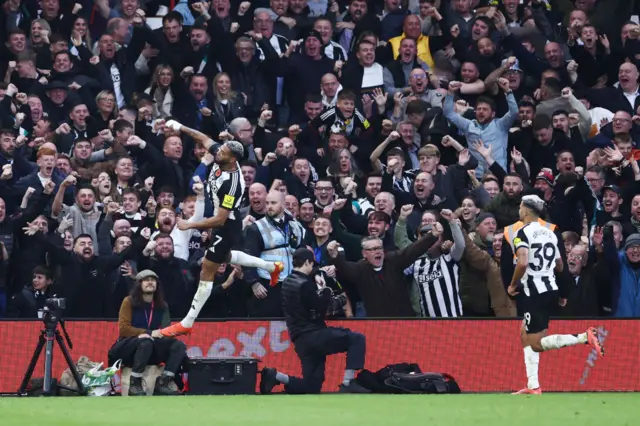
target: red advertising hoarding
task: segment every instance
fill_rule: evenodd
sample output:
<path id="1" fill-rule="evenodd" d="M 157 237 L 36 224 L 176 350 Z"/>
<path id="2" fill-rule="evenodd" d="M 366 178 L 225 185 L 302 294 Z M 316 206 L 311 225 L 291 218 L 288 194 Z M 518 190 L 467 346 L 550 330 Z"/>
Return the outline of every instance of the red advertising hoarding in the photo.
<path id="1" fill-rule="evenodd" d="M 519 341 L 520 320 L 352 320 L 331 323 L 364 333 L 367 338 L 366 368 L 376 370 L 389 363 L 416 362 L 424 370 L 453 374 L 464 392 L 506 392 L 519 389 L 526 385 L 522 348 Z M 540 382 L 544 391 L 640 391 L 640 343 L 640 320 L 563 320 L 552 322 L 549 333 L 581 333 L 589 326 L 596 326 L 606 349 L 606 357 L 600 360 L 587 344 L 543 353 L 540 363 Z M 283 321 L 244 321 L 210 322 L 196 322 L 193 334 L 185 338 L 190 356 L 242 356 L 260 358 L 263 366 L 271 366 L 293 375 L 300 374 L 300 366 Z M 42 322 L 22 322 L 0 321 L 0 392 L 14 392 L 18 389 L 38 339 Z M 107 353 L 118 334 L 117 323 L 101 321 L 66 322 L 73 342 L 72 358 L 87 355 L 93 361 L 107 361 Z M 342 378 L 345 361 L 343 354 L 328 357 L 324 391 L 335 391 Z M 54 376 L 58 378 L 66 367 L 61 352 L 56 348 L 54 355 Z M 33 377 L 43 377 L 43 354 Z"/>

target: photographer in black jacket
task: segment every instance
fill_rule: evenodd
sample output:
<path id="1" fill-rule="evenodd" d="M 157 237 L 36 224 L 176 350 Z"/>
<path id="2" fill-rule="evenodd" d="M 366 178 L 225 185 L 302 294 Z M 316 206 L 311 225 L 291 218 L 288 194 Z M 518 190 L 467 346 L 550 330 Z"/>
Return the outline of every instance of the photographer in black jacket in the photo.
<path id="1" fill-rule="evenodd" d="M 344 294 L 334 297 L 331 289 L 323 285 L 322 274 L 314 274 L 314 253 L 306 248 L 299 248 L 293 254 L 293 271 L 282 283 L 282 305 L 289 334 L 302 365 L 302 378 L 288 376 L 271 368 L 262 369 L 260 392 L 268 395 L 277 384 L 284 384 L 286 393 L 295 394 L 320 393 L 324 381 L 326 356 L 344 352 L 348 354 L 343 382 L 340 386 L 340 392 L 351 393 L 369 393 L 367 389 L 363 388 L 353 381 L 356 371 L 364 367 L 366 347 L 365 336 L 344 328 L 327 327 L 324 318 L 327 312 L 333 312 L 346 304 L 346 298 Z M 311 277 L 317 277 L 318 283 Z"/>

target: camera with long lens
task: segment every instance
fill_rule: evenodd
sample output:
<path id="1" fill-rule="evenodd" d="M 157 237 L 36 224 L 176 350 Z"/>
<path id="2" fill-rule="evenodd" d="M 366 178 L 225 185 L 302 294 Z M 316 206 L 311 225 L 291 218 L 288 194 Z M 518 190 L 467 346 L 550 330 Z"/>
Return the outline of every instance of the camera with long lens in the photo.
<path id="1" fill-rule="evenodd" d="M 62 318 L 62 312 L 66 307 L 66 298 L 49 298 L 45 300 L 44 307 L 42 313 L 42 318 L 44 323 L 47 328 L 53 328 L 55 329 L 58 323 Z"/>

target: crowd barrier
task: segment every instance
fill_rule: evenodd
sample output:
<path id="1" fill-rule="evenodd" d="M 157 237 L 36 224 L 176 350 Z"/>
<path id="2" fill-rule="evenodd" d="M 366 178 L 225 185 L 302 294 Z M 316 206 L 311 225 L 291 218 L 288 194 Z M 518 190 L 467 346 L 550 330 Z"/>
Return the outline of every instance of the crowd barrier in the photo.
<path id="1" fill-rule="evenodd" d="M 417 362 L 424 371 L 435 371 L 453 374 L 464 392 L 506 392 L 522 388 L 526 383 L 522 349 L 519 340 L 520 320 L 351 320 L 331 322 L 335 326 L 343 326 L 365 334 L 367 338 L 366 368 L 376 370 L 390 363 Z M 640 344 L 640 320 L 558 320 L 551 323 L 549 333 L 578 333 L 590 326 L 596 326 L 607 351 L 605 359 L 601 359 L 586 345 L 552 351 L 542 354 L 540 365 L 540 381 L 545 391 L 640 391 Z M 290 374 L 300 374 L 300 365 L 283 321 L 197 321 L 193 334 L 184 338 L 190 356 L 242 356 L 260 358 L 262 366 L 271 366 Z M 16 392 L 38 340 L 42 322 L 0 321 L 0 392 Z M 95 361 L 106 361 L 107 353 L 118 334 L 117 322 L 105 321 L 69 321 L 66 325 L 73 342 L 72 358 L 84 355 Z M 344 355 L 328 357 L 324 391 L 335 391 L 342 378 L 345 361 Z M 54 376 L 58 378 L 66 367 L 62 355 L 56 345 L 54 356 Z M 33 377 L 43 377 L 42 356 Z"/>

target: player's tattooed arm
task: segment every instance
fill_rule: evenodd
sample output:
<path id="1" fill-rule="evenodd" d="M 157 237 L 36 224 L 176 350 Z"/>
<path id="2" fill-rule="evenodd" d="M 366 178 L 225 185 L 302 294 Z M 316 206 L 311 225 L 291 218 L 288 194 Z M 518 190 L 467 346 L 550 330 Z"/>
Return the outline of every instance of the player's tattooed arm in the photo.
<path id="1" fill-rule="evenodd" d="M 182 126 L 181 129 L 182 132 L 192 137 L 196 142 L 204 147 L 208 151 L 210 147 L 215 143 L 210 137 L 203 133 L 194 129 L 184 126 Z"/>

